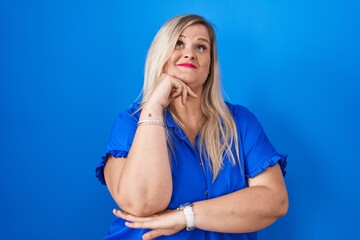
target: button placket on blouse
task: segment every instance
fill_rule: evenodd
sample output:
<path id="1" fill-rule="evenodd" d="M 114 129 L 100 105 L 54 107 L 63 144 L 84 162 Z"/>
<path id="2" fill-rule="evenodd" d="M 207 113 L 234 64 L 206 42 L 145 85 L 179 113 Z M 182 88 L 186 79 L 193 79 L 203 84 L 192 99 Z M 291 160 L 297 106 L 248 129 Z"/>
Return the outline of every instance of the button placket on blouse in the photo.
<path id="1" fill-rule="evenodd" d="M 208 195 L 208 190 L 206 189 L 204 193 L 207 197 Z"/>
<path id="2" fill-rule="evenodd" d="M 199 149 L 199 133 L 196 135 L 195 140 L 195 146 L 192 145 L 190 141 L 186 135 L 182 130 L 182 129 L 176 126 L 172 128 L 172 132 L 186 144 L 188 148 L 190 148 L 192 152 L 198 161 L 199 161 L 199 165 L 202 169 L 204 180 L 205 188 L 203 193 L 206 198 L 209 198 L 208 193 L 208 187 L 209 189 L 208 183 L 208 179 L 207 179 L 209 175 L 207 172 L 206 167 L 206 163 L 203 163 L 203 161 L 200 156 Z"/>
<path id="3" fill-rule="evenodd" d="M 213 175 L 207 173 L 206 163 L 204 163 L 202 159 L 200 157 L 199 150 L 198 152 L 199 147 L 198 140 L 199 134 L 197 134 L 197 136 L 195 138 L 195 143 L 196 151 L 198 155 L 199 163 L 200 166 L 203 170 L 204 175 L 206 183 L 206 187 L 204 191 L 204 194 L 206 198 L 209 198 L 209 190 L 208 182 L 209 182 L 207 178 Z"/>
<path id="4" fill-rule="evenodd" d="M 205 170 L 205 165 L 203 162 L 203 161 L 200 156 L 199 149 L 199 142 L 198 137 L 199 139 L 199 134 L 197 134 L 195 138 L 195 146 L 192 145 L 187 137 L 187 136 L 183 139 L 191 150 L 192 150 L 199 162 L 199 164 L 202 169 L 203 174 L 206 187 L 205 191 L 204 189 L 204 194 L 208 199 L 208 192 L 207 187 L 208 189 L 207 182 L 208 182 L 207 179 L 208 175 L 206 169 Z"/>
<path id="5" fill-rule="evenodd" d="M 204 166 L 203 161 L 200 157 L 199 150 L 199 143 L 198 145 L 199 139 L 198 141 L 199 137 L 199 133 L 198 133 L 195 138 L 195 149 L 197 153 L 199 160 L 199 166 L 203 168 L 204 170 Z"/>

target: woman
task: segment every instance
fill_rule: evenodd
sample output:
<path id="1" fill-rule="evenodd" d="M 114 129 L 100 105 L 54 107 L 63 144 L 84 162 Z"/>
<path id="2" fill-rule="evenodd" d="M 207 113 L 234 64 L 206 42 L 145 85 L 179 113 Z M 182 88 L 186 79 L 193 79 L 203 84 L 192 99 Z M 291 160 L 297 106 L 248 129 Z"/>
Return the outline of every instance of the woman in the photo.
<path id="1" fill-rule="evenodd" d="M 278 153 L 268 140 L 261 126 L 253 114 L 243 107 L 225 102 L 221 95 L 215 33 L 211 25 L 202 17 L 195 15 L 181 15 L 170 20 L 160 29 L 149 50 L 146 63 L 142 102 L 133 104 L 129 110 L 120 114 L 114 125 L 106 154 L 97 169 L 97 175 L 100 181 L 107 186 L 113 198 L 121 209 L 112 211 L 117 217 L 109 231 L 109 236 L 105 239 L 151 239 L 155 238 L 176 239 L 257 239 L 256 231 L 270 225 L 278 218 L 286 214 L 288 206 L 288 199 L 283 177 L 286 164 L 286 156 Z"/>

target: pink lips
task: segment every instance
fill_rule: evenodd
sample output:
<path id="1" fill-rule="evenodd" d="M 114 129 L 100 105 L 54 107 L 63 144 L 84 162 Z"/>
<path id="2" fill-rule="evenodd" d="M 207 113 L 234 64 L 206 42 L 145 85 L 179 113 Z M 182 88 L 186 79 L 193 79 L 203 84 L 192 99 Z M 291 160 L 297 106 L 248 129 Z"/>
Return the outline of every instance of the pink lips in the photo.
<path id="1" fill-rule="evenodd" d="M 187 68 L 191 68 L 196 69 L 196 66 L 194 64 L 188 63 L 181 63 L 176 66 L 179 66 Z"/>

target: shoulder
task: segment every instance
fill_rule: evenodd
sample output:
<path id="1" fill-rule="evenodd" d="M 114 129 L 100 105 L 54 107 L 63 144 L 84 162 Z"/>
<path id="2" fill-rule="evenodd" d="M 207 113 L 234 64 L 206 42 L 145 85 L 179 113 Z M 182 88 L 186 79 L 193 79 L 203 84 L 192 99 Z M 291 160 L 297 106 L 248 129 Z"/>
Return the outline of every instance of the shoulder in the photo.
<path id="1" fill-rule="evenodd" d="M 113 124 L 113 132 L 117 132 L 121 131 L 122 132 L 126 131 L 126 132 L 130 131 L 130 132 L 135 130 L 140 116 L 139 105 L 138 103 L 133 103 L 125 110 L 120 112 L 116 118 Z"/>
<path id="2" fill-rule="evenodd" d="M 138 110 L 139 108 L 139 104 L 135 103 L 134 103 L 126 110 L 119 113 L 113 124 L 111 133 L 110 138 L 110 145 L 112 146 L 116 146 L 118 150 L 118 146 L 122 145 L 126 145 L 129 141 L 131 142 L 136 130 L 139 117 L 140 114 Z"/>
<path id="3" fill-rule="evenodd" d="M 246 107 L 241 105 L 235 104 L 233 104 L 226 102 L 227 105 L 231 114 L 232 114 L 234 121 L 239 131 L 245 133 L 249 132 L 249 130 L 254 131 L 260 130 L 262 127 L 255 114 Z"/>
<path id="4" fill-rule="evenodd" d="M 136 102 L 134 102 L 125 110 L 121 111 L 118 115 L 117 119 L 119 120 L 128 121 L 132 122 L 132 121 L 137 123 L 138 120 L 140 115 L 140 104 Z"/>
<path id="5" fill-rule="evenodd" d="M 225 102 L 227 106 L 235 121 L 240 120 L 238 119 L 246 120 L 254 117 L 254 114 L 246 107 L 238 104 L 234 104 L 227 102 Z"/>

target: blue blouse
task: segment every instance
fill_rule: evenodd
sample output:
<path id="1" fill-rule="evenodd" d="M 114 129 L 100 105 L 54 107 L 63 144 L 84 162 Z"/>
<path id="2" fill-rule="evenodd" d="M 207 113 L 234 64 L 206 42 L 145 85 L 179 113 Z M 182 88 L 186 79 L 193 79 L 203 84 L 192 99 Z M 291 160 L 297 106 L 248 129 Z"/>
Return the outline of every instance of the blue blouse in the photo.
<path id="1" fill-rule="evenodd" d="M 170 113 L 165 110 L 165 121 L 168 132 L 172 141 L 172 145 L 175 149 L 171 153 L 171 161 L 173 188 L 172 197 L 168 207 L 170 209 L 175 209 L 181 204 L 188 202 L 194 202 L 213 198 L 227 194 L 248 187 L 247 182 L 247 178 L 251 178 L 266 170 L 267 167 L 272 166 L 279 162 L 283 175 L 285 175 L 286 159 L 287 155 L 278 153 L 269 141 L 262 127 L 254 115 L 245 107 L 238 105 L 234 105 L 226 103 L 232 114 L 236 124 L 238 133 L 240 156 L 240 163 L 241 167 L 237 164 L 233 165 L 229 158 L 225 157 L 222 167 L 215 181 L 213 183 L 213 175 L 207 161 L 201 161 L 199 154 L 199 141 L 197 136 L 195 140 L 195 148 L 190 142 L 183 130 L 175 123 Z M 96 170 L 96 175 L 102 184 L 106 184 L 104 178 L 103 169 L 106 163 L 108 156 L 112 155 L 117 158 L 122 157 L 126 157 L 130 149 L 135 133 L 140 113 L 138 110 L 139 104 L 135 102 L 127 111 L 120 113 L 113 126 L 112 132 L 108 143 L 106 153 Z M 161 237 L 157 239 L 180 239 L 199 240 L 203 239 L 220 240 L 240 239 L 243 240 L 253 240 L 257 239 L 257 232 L 236 234 L 212 232 L 196 229 L 192 231 L 187 231 L 184 229 L 176 234 L 166 237 Z M 141 236 L 149 230 L 143 229 L 133 229 L 129 228 L 124 225 L 124 220 L 117 218 L 110 227 L 108 236 L 104 238 L 108 240 L 133 239 L 141 239 Z"/>

